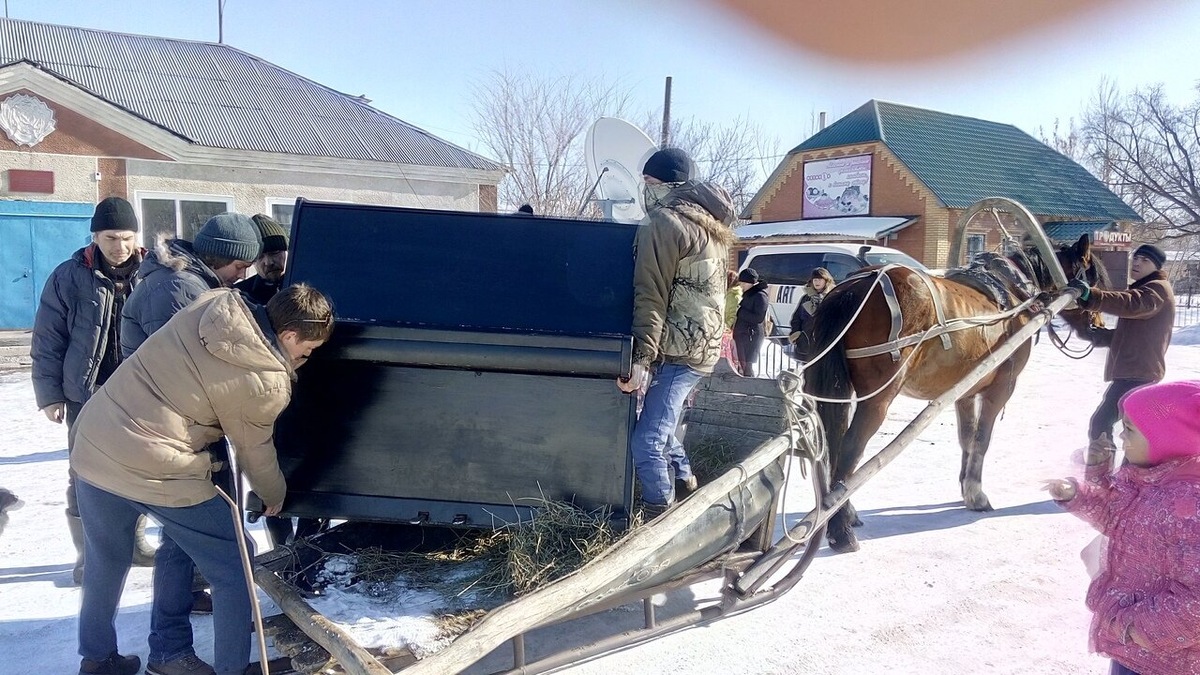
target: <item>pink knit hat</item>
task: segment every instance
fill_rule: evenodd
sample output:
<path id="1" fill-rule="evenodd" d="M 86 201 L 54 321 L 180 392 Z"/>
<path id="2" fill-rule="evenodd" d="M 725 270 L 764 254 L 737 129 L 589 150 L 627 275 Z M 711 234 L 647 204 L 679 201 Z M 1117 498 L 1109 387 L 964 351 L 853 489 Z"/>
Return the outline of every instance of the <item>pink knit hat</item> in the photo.
<path id="1" fill-rule="evenodd" d="M 1148 459 L 1155 464 L 1176 458 L 1200 455 L 1200 381 L 1180 381 L 1148 385 L 1130 391 L 1120 400 L 1120 408 L 1148 441 Z"/>

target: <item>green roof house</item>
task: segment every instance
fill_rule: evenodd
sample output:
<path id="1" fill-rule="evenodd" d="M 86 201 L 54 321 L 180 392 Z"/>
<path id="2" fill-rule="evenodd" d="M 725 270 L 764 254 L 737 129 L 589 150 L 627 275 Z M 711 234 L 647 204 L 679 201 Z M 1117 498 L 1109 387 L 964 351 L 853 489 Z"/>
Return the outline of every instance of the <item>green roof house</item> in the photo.
<path id="1" fill-rule="evenodd" d="M 1142 220 L 1138 214 L 1084 168 L 1015 126 L 879 101 L 870 101 L 789 151 L 741 216 L 752 221 L 742 238 L 745 244 L 794 242 L 826 237 L 843 229 L 850 238 L 897 247 L 933 267 L 945 266 L 952 233 L 964 209 L 984 197 L 1005 197 L 1018 201 L 1036 216 L 1052 238 L 1072 242 L 1082 233 L 1100 233 L 1100 248 L 1127 249 L 1126 224 Z M 983 217 L 974 219 L 966 235 L 969 249 L 984 250 L 997 244 L 999 235 Z M 877 218 L 879 226 L 872 234 L 862 235 L 870 229 Z"/>

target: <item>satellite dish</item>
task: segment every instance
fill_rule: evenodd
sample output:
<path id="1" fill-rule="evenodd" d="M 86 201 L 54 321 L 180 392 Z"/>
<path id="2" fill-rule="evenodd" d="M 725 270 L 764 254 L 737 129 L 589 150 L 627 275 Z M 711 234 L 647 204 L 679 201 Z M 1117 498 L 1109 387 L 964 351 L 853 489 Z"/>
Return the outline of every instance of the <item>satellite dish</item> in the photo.
<path id="1" fill-rule="evenodd" d="M 605 219 L 618 222 L 633 223 L 639 222 L 645 215 L 642 199 L 642 168 L 649 157 L 658 149 L 656 144 L 640 129 L 626 121 L 610 117 L 602 117 L 591 126 L 585 138 L 585 155 L 589 179 L 592 189 L 588 197 L 600 203 Z"/>

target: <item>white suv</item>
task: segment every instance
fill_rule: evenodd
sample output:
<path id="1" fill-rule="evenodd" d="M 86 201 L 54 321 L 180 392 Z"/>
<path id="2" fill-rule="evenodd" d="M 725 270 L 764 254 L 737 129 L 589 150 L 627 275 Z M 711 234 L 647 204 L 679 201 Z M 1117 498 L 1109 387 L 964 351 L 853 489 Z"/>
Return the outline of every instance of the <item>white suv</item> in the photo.
<path id="1" fill-rule="evenodd" d="M 922 270 L 927 269 L 920 262 L 898 250 L 882 246 L 845 243 L 821 243 L 817 244 L 786 244 L 757 246 L 750 248 L 740 269 L 754 268 L 760 279 L 768 282 L 771 305 L 767 320 L 773 325 L 767 336 L 786 336 L 789 332 L 790 319 L 801 297 L 803 288 L 808 282 L 813 269 L 824 266 L 838 283 L 858 270 L 869 266 L 896 263 Z"/>

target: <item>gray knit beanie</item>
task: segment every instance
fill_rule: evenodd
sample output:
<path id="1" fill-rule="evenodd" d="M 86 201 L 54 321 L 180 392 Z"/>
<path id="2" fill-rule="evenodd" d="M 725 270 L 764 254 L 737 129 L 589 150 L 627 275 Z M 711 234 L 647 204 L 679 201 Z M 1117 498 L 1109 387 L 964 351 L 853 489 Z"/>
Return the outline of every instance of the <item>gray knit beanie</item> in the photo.
<path id="1" fill-rule="evenodd" d="M 218 257 L 249 262 L 255 261 L 260 255 L 262 244 L 258 228 L 250 218 L 238 213 L 226 212 L 211 217 L 198 232 L 193 242 L 193 249 L 197 255 Z"/>

